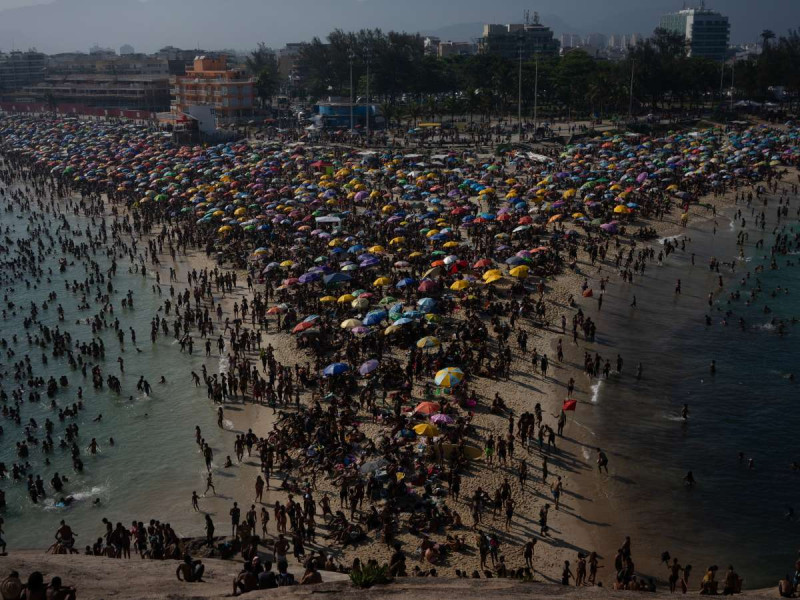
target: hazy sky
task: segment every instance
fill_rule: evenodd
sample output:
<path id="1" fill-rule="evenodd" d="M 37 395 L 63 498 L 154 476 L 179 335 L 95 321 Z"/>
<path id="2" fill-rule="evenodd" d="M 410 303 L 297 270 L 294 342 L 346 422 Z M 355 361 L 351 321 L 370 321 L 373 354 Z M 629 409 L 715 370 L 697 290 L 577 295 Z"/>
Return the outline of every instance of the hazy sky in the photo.
<path id="1" fill-rule="evenodd" d="M 649 33 L 657 26 L 661 13 L 682 8 L 682 0 L 263 0 L 57 0 L 47 3 L 40 0 L 0 0 L 0 50 L 23 49 L 34 46 L 45 52 L 86 50 L 95 43 L 116 48 L 125 43 L 132 44 L 139 51 L 150 52 L 169 44 L 181 47 L 212 49 L 225 47 L 247 50 L 262 41 L 273 47 L 281 47 L 287 42 L 308 40 L 315 35 L 323 36 L 333 28 L 354 29 L 369 27 L 442 34 L 445 39 L 467 39 L 478 35 L 483 22 L 521 22 L 524 9 L 538 10 L 544 23 L 553 27 L 556 33 Z M 730 16 L 733 42 L 755 41 L 762 29 L 771 29 L 780 34 L 792 27 L 800 27 L 800 0 L 707 0 L 706 5 Z"/>

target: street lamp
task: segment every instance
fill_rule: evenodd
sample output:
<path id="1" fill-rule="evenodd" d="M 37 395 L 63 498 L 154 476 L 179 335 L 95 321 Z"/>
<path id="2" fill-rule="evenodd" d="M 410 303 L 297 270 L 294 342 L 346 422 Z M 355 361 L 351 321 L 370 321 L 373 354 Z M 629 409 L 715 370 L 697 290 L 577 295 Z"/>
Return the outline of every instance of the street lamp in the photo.
<path id="1" fill-rule="evenodd" d="M 518 73 L 518 129 L 519 141 L 522 142 L 522 109 L 521 105 L 522 97 L 522 60 L 523 50 L 521 42 L 519 48 Z"/>
<path id="2" fill-rule="evenodd" d="M 350 89 L 350 132 L 352 133 L 354 130 L 354 110 L 353 103 L 354 105 L 353 88 L 353 67 L 354 53 L 352 49 L 348 53 L 349 67 Z"/>
<path id="3" fill-rule="evenodd" d="M 534 123 L 534 140 L 538 129 L 538 72 L 539 68 L 538 53 L 535 57 L 535 75 L 534 98 L 534 113 L 533 117 Z"/>
<path id="4" fill-rule="evenodd" d="M 366 111 L 365 115 L 366 123 L 366 136 L 367 142 L 369 142 L 370 136 L 370 113 L 371 109 L 370 96 L 370 73 L 371 53 L 368 49 L 365 53 L 366 69 Z"/>

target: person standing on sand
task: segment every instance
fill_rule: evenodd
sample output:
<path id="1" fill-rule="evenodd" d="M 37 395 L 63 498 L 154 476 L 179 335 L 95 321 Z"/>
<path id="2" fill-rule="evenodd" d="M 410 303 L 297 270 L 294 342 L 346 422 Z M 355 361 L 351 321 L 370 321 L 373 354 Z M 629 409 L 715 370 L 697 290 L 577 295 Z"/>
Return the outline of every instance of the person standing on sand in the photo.
<path id="1" fill-rule="evenodd" d="M 263 494 L 265 482 L 261 475 L 258 475 L 255 484 L 255 493 L 256 491 L 255 500 L 257 502 L 263 502 Z"/>
<path id="2" fill-rule="evenodd" d="M 538 541 L 537 538 L 533 538 L 525 544 L 523 551 L 523 555 L 525 562 L 526 567 L 530 568 L 534 573 L 533 559 L 536 545 Z"/>
<path id="3" fill-rule="evenodd" d="M 241 511 L 238 506 L 238 502 L 234 502 L 233 506 L 229 512 L 231 519 L 232 532 L 231 536 L 236 536 L 240 520 Z"/>
<path id="4" fill-rule="evenodd" d="M 669 565 L 670 576 L 669 577 L 669 588 L 671 593 L 674 593 L 676 591 L 678 582 L 680 581 L 680 573 L 684 570 L 678 562 L 678 558 L 674 557 L 671 565 Z"/>
<path id="5" fill-rule="evenodd" d="M 199 512 L 199 503 L 198 501 L 199 497 L 196 491 L 192 491 L 192 506 L 194 510 Z"/>
<path id="6" fill-rule="evenodd" d="M 574 579 L 574 575 L 572 573 L 570 569 L 570 564 L 568 560 L 564 560 L 564 566 L 562 571 L 561 580 L 561 584 L 565 586 L 569 586 L 570 579 Z"/>

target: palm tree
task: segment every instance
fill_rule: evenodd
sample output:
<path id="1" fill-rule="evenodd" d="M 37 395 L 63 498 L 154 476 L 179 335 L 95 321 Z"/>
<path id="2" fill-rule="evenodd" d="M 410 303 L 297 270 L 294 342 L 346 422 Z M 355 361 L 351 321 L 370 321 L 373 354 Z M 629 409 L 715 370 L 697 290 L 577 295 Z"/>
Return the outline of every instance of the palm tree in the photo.
<path id="1" fill-rule="evenodd" d="M 416 102 L 410 102 L 406 107 L 405 111 L 407 119 L 413 120 L 413 126 L 416 127 L 418 119 L 422 115 L 423 111 L 422 106 Z"/>
<path id="2" fill-rule="evenodd" d="M 766 53 L 769 49 L 769 41 L 776 38 L 775 34 L 772 30 L 766 29 L 761 32 L 760 36 L 762 40 L 762 51 Z"/>
<path id="3" fill-rule="evenodd" d="M 390 129 L 392 120 L 398 113 L 395 104 L 391 102 L 382 102 L 380 105 L 380 110 L 385 120 L 387 129 Z"/>

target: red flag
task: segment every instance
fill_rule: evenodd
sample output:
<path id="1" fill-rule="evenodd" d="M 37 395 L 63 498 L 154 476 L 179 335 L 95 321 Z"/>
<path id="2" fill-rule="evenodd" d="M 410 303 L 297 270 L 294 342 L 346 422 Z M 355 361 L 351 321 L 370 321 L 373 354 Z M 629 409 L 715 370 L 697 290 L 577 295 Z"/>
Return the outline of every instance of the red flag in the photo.
<path id="1" fill-rule="evenodd" d="M 573 399 L 568 399 L 566 400 L 565 400 L 562 406 L 562 410 L 565 411 L 574 411 L 576 410 L 577 400 Z"/>

